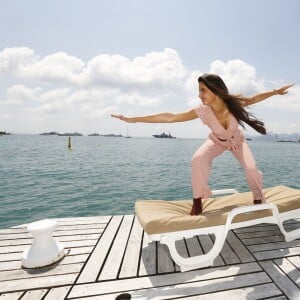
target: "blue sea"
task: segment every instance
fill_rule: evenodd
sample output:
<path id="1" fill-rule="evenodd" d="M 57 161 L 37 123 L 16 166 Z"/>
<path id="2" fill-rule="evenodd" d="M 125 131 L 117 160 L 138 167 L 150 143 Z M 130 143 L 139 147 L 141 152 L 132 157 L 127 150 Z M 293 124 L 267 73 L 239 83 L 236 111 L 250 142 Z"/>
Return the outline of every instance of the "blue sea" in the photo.
<path id="1" fill-rule="evenodd" d="M 200 139 L 186 139 L 124 138 L 93 136 L 72 137 L 72 150 L 67 150 L 68 137 L 59 136 L 17 135 L 0 136 L 0 228 L 6 228 L 46 218 L 73 217 L 103 215 L 130 214 L 134 213 L 134 202 L 139 199 L 163 199 L 167 200 L 182 199 L 191 199 L 192 194 L 190 180 L 190 161 L 193 154 L 204 141 Z M 253 152 L 260 170 L 264 173 L 264 187 L 279 185 L 285 185 L 296 188 L 300 188 L 300 143 L 282 143 L 257 141 L 253 140 L 249 144 Z M 214 160 L 210 182 L 211 189 L 235 188 L 241 191 L 249 191 L 243 171 L 229 151 Z"/>

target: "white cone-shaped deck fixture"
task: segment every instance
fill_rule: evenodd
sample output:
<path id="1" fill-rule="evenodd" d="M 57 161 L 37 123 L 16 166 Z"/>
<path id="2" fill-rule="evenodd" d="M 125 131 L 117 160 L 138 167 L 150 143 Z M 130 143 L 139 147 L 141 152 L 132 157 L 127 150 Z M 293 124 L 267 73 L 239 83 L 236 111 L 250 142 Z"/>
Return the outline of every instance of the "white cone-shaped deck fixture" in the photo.
<path id="1" fill-rule="evenodd" d="M 53 232 L 57 226 L 57 221 L 55 220 L 45 219 L 29 224 L 27 228 L 29 232 L 33 235 L 33 242 L 29 249 L 25 250 L 22 255 L 22 266 L 26 268 L 37 268 L 46 266 L 52 264 L 57 261 L 61 259 L 65 254 L 65 250 L 62 244 L 56 241 L 52 236 Z"/>

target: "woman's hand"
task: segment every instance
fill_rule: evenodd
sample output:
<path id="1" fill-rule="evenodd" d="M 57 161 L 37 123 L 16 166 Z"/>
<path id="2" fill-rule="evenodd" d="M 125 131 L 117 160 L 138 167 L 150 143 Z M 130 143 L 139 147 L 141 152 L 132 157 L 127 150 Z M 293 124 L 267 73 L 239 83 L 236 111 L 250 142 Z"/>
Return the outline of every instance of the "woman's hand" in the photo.
<path id="1" fill-rule="evenodd" d="M 279 95 L 284 95 L 288 93 L 288 89 L 294 85 L 295 84 L 289 84 L 284 86 L 283 86 L 277 89 L 274 89 L 274 92 Z"/>
<path id="2" fill-rule="evenodd" d="M 113 117 L 126 122 L 130 123 L 134 122 L 130 119 L 132 118 L 128 118 L 122 115 L 119 115 L 111 114 L 111 117 Z"/>

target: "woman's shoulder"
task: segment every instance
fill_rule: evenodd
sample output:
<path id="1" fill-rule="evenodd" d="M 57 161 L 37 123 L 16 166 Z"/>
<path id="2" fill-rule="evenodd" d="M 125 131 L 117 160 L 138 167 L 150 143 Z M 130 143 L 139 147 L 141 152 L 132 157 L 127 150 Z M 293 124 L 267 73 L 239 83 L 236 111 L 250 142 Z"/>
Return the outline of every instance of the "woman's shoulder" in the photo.
<path id="1" fill-rule="evenodd" d="M 208 105 L 200 104 L 195 108 L 194 109 L 194 110 L 200 119 L 205 123 L 206 123 L 207 117 L 208 112 L 209 114 L 210 108 Z"/>

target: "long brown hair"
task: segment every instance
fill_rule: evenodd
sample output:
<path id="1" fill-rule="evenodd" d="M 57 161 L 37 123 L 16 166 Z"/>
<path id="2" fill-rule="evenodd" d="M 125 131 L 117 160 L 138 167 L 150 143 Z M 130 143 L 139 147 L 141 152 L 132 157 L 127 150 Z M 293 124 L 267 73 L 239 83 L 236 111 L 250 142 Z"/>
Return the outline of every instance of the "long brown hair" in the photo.
<path id="1" fill-rule="evenodd" d="M 258 132 L 265 135 L 266 133 L 266 129 L 263 122 L 258 120 L 254 115 L 248 112 L 244 109 L 243 104 L 245 102 L 246 98 L 240 95 L 235 95 L 229 94 L 228 89 L 223 80 L 218 75 L 212 74 L 202 74 L 198 79 L 198 83 L 202 82 L 214 93 L 218 96 L 223 99 L 228 109 L 237 120 L 240 125 L 244 128 L 244 123 L 246 123 Z"/>

